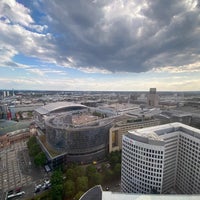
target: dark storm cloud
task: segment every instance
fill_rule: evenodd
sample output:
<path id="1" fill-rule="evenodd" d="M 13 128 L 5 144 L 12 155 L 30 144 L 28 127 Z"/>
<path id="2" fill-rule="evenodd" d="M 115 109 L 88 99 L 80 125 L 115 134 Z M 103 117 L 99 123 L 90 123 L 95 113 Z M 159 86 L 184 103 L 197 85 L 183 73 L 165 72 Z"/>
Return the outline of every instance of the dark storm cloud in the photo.
<path id="1" fill-rule="evenodd" d="M 142 72 L 150 70 L 157 67 L 174 66 L 186 65 L 194 62 L 199 59 L 200 47 L 199 39 L 200 31 L 200 12 L 199 8 L 195 7 L 197 2 L 195 1 L 188 3 L 185 1 L 174 0 L 166 1 L 152 0 L 144 1 L 118 1 L 84 1 L 80 0 L 74 1 L 69 0 L 65 1 L 51 0 L 53 1 L 46 1 L 45 7 L 48 20 L 49 30 L 54 33 L 55 39 L 57 56 L 55 58 L 57 62 L 62 64 L 67 63 L 74 67 L 94 67 L 108 70 L 114 72 L 122 71 L 129 72 Z M 71 57 L 73 62 L 69 61 Z"/>

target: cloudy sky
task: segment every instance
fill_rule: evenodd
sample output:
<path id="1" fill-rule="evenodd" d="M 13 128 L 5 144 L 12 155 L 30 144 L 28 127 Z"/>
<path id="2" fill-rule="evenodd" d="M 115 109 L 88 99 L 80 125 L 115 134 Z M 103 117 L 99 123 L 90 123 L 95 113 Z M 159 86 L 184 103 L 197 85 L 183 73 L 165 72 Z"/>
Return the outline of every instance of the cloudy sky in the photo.
<path id="1" fill-rule="evenodd" d="M 151 87 L 155 87 L 160 91 L 189 91 L 200 90 L 200 2 L 196 0 L 118 0 L 29 0 L 0 0 L 0 89 L 28 89 L 51 90 L 87 90 L 142 91 L 147 90 Z"/>

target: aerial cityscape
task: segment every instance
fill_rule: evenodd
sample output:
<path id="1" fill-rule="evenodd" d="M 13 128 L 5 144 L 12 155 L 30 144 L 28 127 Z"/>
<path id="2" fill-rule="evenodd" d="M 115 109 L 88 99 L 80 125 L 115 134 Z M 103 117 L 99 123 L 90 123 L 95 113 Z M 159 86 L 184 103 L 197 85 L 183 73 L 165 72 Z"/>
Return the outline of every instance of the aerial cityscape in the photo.
<path id="1" fill-rule="evenodd" d="M 144 0 L 115 0 L 111 1 L 93 0 L 80 1 L 44 0 L 27 1 L 23 0 L 0 0 L 0 155 L 0 200 L 18 199 L 33 200 L 128 200 L 151 199 L 155 200 L 174 199 L 189 199 L 196 200 L 200 198 L 200 63 L 199 43 L 200 26 L 200 0 L 166 1 Z"/>
<path id="2" fill-rule="evenodd" d="M 62 171 L 61 179 L 63 186 L 58 195 L 58 199 L 91 199 L 91 195 L 98 193 L 108 199 L 107 192 L 114 192 L 109 195 L 119 194 L 118 198 L 125 193 L 146 194 L 199 194 L 200 168 L 200 92 L 160 92 L 153 88 L 146 92 L 134 92 L 54 91 L 34 91 L 0 90 L 0 110 L 1 180 L 0 185 L 2 198 L 8 199 L 19 196 L 24 199 L 41 198 L 47 199 L 56 197 L 50 195 L 53 190 L 52 181 L 54 174 L 58 169 Z M 79 180 L 82 187 L 76 185 L 78 178 L 84 180 Z M 76 167 L 83 175 L 79 177 Z M 71 193 L 66 192 L 73 186 Z"/>

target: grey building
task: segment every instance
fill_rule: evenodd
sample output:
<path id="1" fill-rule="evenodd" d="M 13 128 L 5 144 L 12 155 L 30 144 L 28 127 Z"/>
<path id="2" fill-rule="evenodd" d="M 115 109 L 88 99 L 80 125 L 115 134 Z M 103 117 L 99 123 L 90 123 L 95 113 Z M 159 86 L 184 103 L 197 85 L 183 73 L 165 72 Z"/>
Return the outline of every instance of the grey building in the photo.
<path id="1" fill-rule="evenodd" d="M 105 117 L 105 114 L 92 110 L 84 105 L 71 103 L 67 102 L 59 102 L 57 103 L 49 104 L 35 110 L 34 115 L 35 123 L 37 124 L 38 140 L 46 155 L 48 159 L 48 164 L 53 168 L 61 163 L 72 162 L 82 163 L 83 164 L 104 159 L 108 152 L 109 134 L 109 130 L 112 125 L 113 119 L 112 117 Z"/>

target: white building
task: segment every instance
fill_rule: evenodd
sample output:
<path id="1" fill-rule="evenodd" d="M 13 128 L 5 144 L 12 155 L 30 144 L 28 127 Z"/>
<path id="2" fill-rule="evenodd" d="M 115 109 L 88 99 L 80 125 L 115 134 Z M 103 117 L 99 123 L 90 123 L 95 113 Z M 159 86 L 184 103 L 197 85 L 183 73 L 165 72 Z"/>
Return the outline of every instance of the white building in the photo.
<path id="1" fill-rule="evenodd" d="M 122 163 L 121 188 L 123 192 L 132 193 L 130 192 L 147 194 L 152 193 L 169 193 L 173 190 L 183 194 L 200 194 L 200 130 L 180 123 L 169 124 L 140 129 L 128 132 L 128 134 L 123 136 L 122 147 Z"/>
<path id="2" fill-rule="evenodd" d="M 79 200 L 189 200 L 199 200 L 200 198 L 200 196 L 198 195 L 171 195 L 173 194 L 167 195 L 155 195 L 149 194 L 151 195 L 133 194 L 134 193 L 130 194 L 120 193 L 107 191 L 103 191 L 101 186 L 99 185 L 96 186 L 90 189 L 81 196 Z"/>

